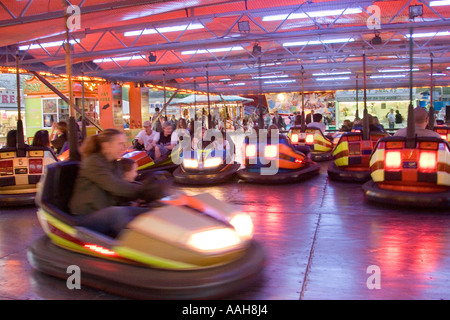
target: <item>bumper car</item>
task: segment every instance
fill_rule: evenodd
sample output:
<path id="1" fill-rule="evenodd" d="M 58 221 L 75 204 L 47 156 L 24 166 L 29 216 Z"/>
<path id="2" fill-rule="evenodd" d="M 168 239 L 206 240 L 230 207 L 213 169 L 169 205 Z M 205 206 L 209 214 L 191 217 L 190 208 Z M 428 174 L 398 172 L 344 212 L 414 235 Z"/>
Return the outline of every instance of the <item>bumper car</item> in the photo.
<path id="1" fill-rule="evenodd" d="M 368 200 L 386 203 L 423 207 L 450 207 L 450 146 L 448 142 L 442 139 L 427 137 L 417 137 L 413 139 L 414 147 L 407 147 L 407 138 L 401 137 L 387 137 L 379 140 L 377 145 L 370 159 L 371 180 L 363 184 L 363 189 Z"/>
<path id="2" fill-rule="evenodd" d="M 151 173 L 155 171 L 172 171 L 178 166 L 176 160 L 172 157 L 177 157 L 178 153 L 177 151 L 172 152 L 167 155 L 162 157 L 160 160 L 155 162 L 145 151 L 135 150 L 131 150 L 126 152 L 122 155 L 125 158 L 130 158 L 134 160 L 138 165 L 138 172 L 141 178 L 147 174 Z"/>
<path id="3" fill-rule="evenodd" d="M 442 126 L 437 126 L 433 128 L 434 131 L 440 134 L 441 138 L 446 141 L 450 142 L 450 127 Z"/>
<path id="4" fill-rule="evenodd" d="M 197 149 L 189 151 L 183 151 L 181 158 L 183 160 L 180 165 L 173 173 L 174 181 L 181 184 L 200 185 L 216 184 L 225 182 L 231 179 L 239 169 L 241 165 L 233 160 L 229 153 L 224 150 L 218 150 L 210 148 L 203 149 Z"/>
<path id="5" fill-rule="evenodd" d="M 34 205 L 37 188 L 37 185 L 44 171 L 44 167 L 49 164 L 58 161 L 54 152 L 50 149 L 45 147 L 29 146 L 24 144 L 23 133 L 21 140 L 20 137 L 22 131 L 18 130 L 18 142 L 16 147 L 7 147 L 0 149 L 0 206 L 11 206 Z"/>
<path id="6" fill-rule="evenodd" d="M 38 271 L 67 280 L 67 266 L 76 265 L 82 270 L 81 284 L 125 297 L 136 299 L 206 299 L 223 297 L 248 286 L 258 279 L 264 264 L 264 254 L 261 246 L 252 239 L 253 225 L 250 217 L 208 194 L 201 194 L 194 196 L 180 195 L 159 200 L 157 205 L 135 218 L 114 238 L 105 235 L 77 225 L 76 218 L 70 212 L 67 206 L 78 170 L 79 162 L 70 160 L 49 165 L 39 187 L 37 200 L 39 221 L 46 234 L 31 245 L 27 253 L 30 264 Z"/>
<path id="7" fill-rule="evenodd" d="M 369 161 L 372 152 L 378 140 L 388 135 L 384 133 L 371 133 L 367 139 L 364 139 L 362 132 L 350 132 L 342 135 L 333 152 L 334 161 L 329 164 L 328 169 L 328 176 L 333 180 L 353 182 L 365 182 L 371 179 Z"/>
<path id="8" fill-rule="evenodd" d="M 245 167 L 237 172 L 237 176 L 244 181 L 252 183 L 271 183 L 275 184 L 282 183 L 289 183 L 303 181 L 319 173 L 320 165 L 312 161 L 310 157 L 294 148 L 285 136 L 280 135 L 278 141 L 272 143 L 268 136 L 267 141 L 261 141 L 259 138 L 255 141 L 251 141 L 250 137 L 246 137 L 244 145 Z"/>
<path id="9" fill-rule="evenodd" d="M 298 127 L 294 127 L 289 130 L 287 136 L 294 147 L 305 147 L 305 146 L 310 148 L 310 156 L 313 161 L 324 161 L 331 160 L 333 156 L 333 141 L 324 135 L 320 129 L 316 128 L 307 128 L 303 131 Z"/>

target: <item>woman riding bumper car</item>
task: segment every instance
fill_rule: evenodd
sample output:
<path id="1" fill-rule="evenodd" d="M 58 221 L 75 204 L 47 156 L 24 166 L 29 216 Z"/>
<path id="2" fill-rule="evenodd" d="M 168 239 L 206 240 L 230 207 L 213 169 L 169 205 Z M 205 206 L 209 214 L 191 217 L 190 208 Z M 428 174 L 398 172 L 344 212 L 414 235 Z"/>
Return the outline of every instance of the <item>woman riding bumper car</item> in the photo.
<path id="1" fill-rule="evenodd" d="M 125 138 L 121 133 L 107 128 L 108 134 L 97 140 L 97 151 L 90 154 L 83 153 L 81 164 L 75 161 L 58 162 L 47 167 L 45 177 L 40 186 L 38 201 L 38 218 L 47 235 L 33 243 L 28 252 L 29 261 L 37 270 L 67 280 L 67 266 L 76 265 L 83 271 L 82 284 L 127 297 L 145 299 L 199 299 L 223 297 L 247 286 L 257 279 L 263 265 L 264 255 L 260 246 L 252 240 L 253 225 L 250 217 L 207 194 L 191 197 L 183 195 L 156 200 L 161 197 L 161 189 L 153 182 L 135 183 L 123 181 L 115 160 L 123 151 Z M 154 201 L 152 209 L 143 207 L 117 206 L 123 199 L 136 197 Z M 96 157 L 103 157 L 107 160 L 101 164 L 96 177 L 89 174 L 96 164 Z M 87 196 L 85 189 L 91 190 Z"/>

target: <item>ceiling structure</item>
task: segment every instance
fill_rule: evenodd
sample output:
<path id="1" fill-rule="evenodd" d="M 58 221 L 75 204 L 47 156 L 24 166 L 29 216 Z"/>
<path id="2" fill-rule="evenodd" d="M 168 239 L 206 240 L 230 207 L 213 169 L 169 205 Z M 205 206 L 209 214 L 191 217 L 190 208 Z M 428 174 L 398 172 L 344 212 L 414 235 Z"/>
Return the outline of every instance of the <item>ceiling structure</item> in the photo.
<path id="1" fill-rule="evenodd" d="M 364 80 L 363 65 L 365 60 L 367 88 L 385 88 L 410 87 L 410 44 L 413 52 L 413 84 L 418 87 L 437 86 L 448 86 L 450 82 L 450 1 L 406 0 L 373 1 L 327 0 L 235 0 L 176 0 L 172 1 L 152 0 L 71 0 L 69 10 L 66 16 L 67 0 L 0 0 L 0 66 L 15 67 L 15 59 L 18 54 L 20 69 L 65 75 L 65 53 L 63 42 L 66 38 L 66 17 L 68 23 L 71 48 L 72 75 L 104 78 L 112 82 L 130 82 L 159 85 L 214 93 L 238 95 L 300 91 L 303 85 L 304 91 L 351 89 L 362 88 Z M 431 78 L 431 64 L 434 72 Z"/>

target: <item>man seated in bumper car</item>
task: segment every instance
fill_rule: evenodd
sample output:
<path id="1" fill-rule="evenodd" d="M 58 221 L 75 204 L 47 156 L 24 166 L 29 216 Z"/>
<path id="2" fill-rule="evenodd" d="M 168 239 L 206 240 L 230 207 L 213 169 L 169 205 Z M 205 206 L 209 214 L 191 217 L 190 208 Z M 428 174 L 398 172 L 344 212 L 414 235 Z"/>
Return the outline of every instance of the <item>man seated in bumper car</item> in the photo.
<path id="1" fill-rule="evenodd" d="M 120 200 L 124 198 L 131 200 L 141 198 L 148 200 L 155 200 L 162 196 L 161 186 L 158 186 L 149 180 L 140 185 L 124 180 L 118 162 L 126 148 L 126 137 L 121 131 L 114 129 L 106 129 L 100 134 L 88 137 L 82 147 L 82 159 L 78 175 L 76 179 L 73 193 L 69 205 L 72 214 L 75 215 L 80 225 L 110 236 L 115 237 L 135 216 L 148 210 L 146 208 L 119 206 Z"/>
<path id="2" fill-rule="evenodd" d="M 144 149 L 151 158 L 155 160 L 160 157 L 159 150 L 156 149 L 157 141 L 159 141 L 160 137 L 160 133 L 152 129 L 150 121 L 145 121 L 143 125 L 144 130 L 141 131 L 136 135 L 135 139 L 139 144 L 143 146 Z"/>
<path id="3" fill-rule="evenodd" d="M 408 113 L 408 128 L 398 130 L 394 136 L 380 139 L 370 158 L 370 164 L 372 180 L 363 185 L 366 197 L 370 200 L 384 203 L 431 208 L 436 207 L 450 207 L 450 173 L 448 169 L 450 165 L 450 146 L 446 140 L 442 139 L 439 134 L 426 128 L 428 121 L 428 111 L 422 107 L 414 108 L 410 105 Z"/>
<path id="4" fill-rule="evenodd" d="M 173 157 L 174 152 L 172 152 L 176 145 L 172 140 L 173 136 L 171 124 L 168 121 L 165 126 L 165 131 L 159 133 L 152 129 L 150 121 L 144 121 L 144 130 L 140 131 L 136 136 L 133 145 L 134 150 L 124 153 L 122 157 L 131 158 L 137 162 L 139 171 L 142 176 L 156 170 L 165 170 L 172 171 L 176 166 L 173 161 L 172 155 Z"/>
<path id="5" fill-rule="evenodd" d="M 430 137 L 441 138 L 441 136 L 436 132 L 432 130 L 427 129 L 427 125 L 429 121 L 429 113 L 425 108 L 421 107 L 416 107 L 414 110 L 414 116 L 415 132 L 416 136 L 421 137 Z M 400 137 L 407 137 L 407 128 L 402 128 L 397 131 L 393 136 Z"/>

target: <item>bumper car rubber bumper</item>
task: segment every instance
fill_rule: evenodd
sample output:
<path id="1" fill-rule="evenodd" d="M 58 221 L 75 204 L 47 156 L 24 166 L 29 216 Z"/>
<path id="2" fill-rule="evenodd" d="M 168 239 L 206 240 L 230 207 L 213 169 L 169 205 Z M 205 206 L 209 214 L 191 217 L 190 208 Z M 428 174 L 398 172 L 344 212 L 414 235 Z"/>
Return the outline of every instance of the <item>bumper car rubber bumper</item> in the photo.
<path id="1" fill-rule="evenodd" d="M 222 183 L 232 178 L 233 175 L 238 171 L 241 166 L 240 164 L 232 164 L 222 172 L 204 173 L 198 173 L 200 174 L 192 173 L 187 173 L 182 171 L 181 167 L 178 167 L 173 173 L 174 181 L 181 184 L 196 185 L 200 185 L 215 184 Z"/>
<path id="2" fill-rule="evenodd" d="M 133 299 L 156 299 L 160 300 L 185 299 L 215 299 L 224 297 L 254 284 L 261 276 L 264 263 L 264 253 L 262 247 L 252 240 L 241 258 L 226 264 L 213 267 L 194 270 L 167 270 L 123 263 L 94 257 L 70 251 L 56 246 L 46 235 L 33 242 L 27 253 L 30 264 L 39 271 L 63 279 L 68 279 L 67 266 L 76 265 L 82 270 L 81 284 L 103 291 Z"/>
<path id="3" fill-rule="evenodd" d="M 340 168 L 336 165 L 334 161 L 329 164 L 328 169 L 328 175 L 332 180 L 350 182 L 365 182 L 371 179 L 370 170 L 362 171 L 344 170 Z"/>
<path id="4" fill-rule="evenodd" d="M 450 207 L 450 191 L 430 193 L 410 192 L 406 192 L 382 189 L 372 180 L 365 183 L 362 187 L 366 197 L 369 201 L 373 201 L 388 204 L 395 204 L 407 206 L 433 208 Z"/>
<path id="5" fill-rule="evenodd" d="M 30 206 L 35 204 L 35 200 L 36 192 L 31 192 L 33 193 L 10 194 L 0 194 L 0 206 L 6 206 L 4 207 L 13 206 Z"/>
<path id="6" fill-rule="evenodd" d="M 251 183 L 267 183 L 278 184 L 298 182 L 305 180 L 309 178 L 318 174 L 320 170 L 320 164 L 314 163 L 300 169 L 286 172 L 280 172 L 276 174 L 272 175 L 262 175 L 257 171 L 250 171 L 246 168 L 242 169 L 237 172 L 237 175 L 239 178 Z"/>
<path id="7" fill-rule="evenodd" d="M 333 159 L 333 150 L 329 150 L 331 151 L 323 152 L 316 152 L 312 151 L 310 154 L 311 160 L 315 162 L 327 161 Z"/>

